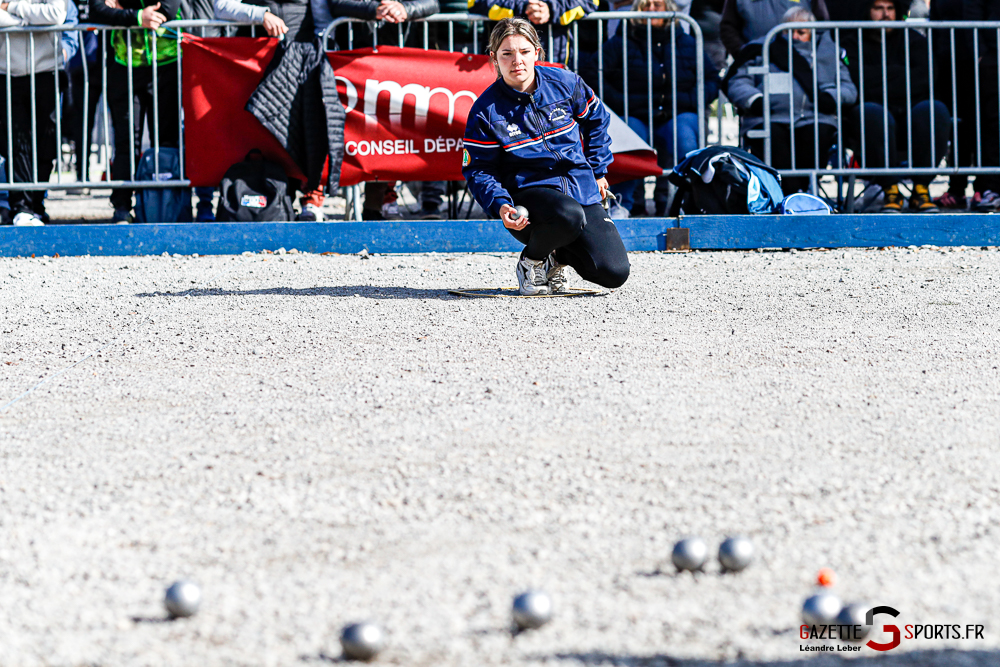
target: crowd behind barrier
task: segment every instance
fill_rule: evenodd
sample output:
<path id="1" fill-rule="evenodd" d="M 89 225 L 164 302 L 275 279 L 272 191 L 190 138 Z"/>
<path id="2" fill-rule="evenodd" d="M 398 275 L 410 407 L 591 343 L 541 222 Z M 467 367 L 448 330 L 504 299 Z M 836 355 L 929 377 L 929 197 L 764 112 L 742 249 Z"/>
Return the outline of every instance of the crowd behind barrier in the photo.
<path id="1" fill-rule="evenodd" d="M 877 210 L 932 212 L 942 206 L 992 212 L 1000 205 L 1000 88 L 999 21 L 815 21 L 809 11 L 788 12 L 760 38 L 749 33 L 724 75 L 706 52 L 701 26 L 669 0 L 635 0 L 632 11 L 569 11 L 570 21 L 542 37 L 564 65 L 578 72 L 634 131 L 658 151 L 662 168 L 671 169 L 687 151 L 707 145 L 708 108 L 716 103 L 715 143 L 723 141 L 723 107 L 730 103 L 739 124 L 738 143 L 777 168 L 785 178 L 785 190 L 823 190 L 852 208 L 856 178 L 881 193 Z M 182 33 L 214 30 L 220 34 L 273 32 L 257 15 L 245 24 L 209 20 L 165 21 L 153 30 L 134 25 L 79 24 L 62 0 L 51 0 L 31 23 L 0 29 L 0 92 L 4 100 L 0 146 L 0 212 L 4 223 L 23 212 L 44 223 L 44 191 L 112 187 L 116 222 L 131 221 L 132 189 L 186 187 L 182 77 Z M 473 53 L 484 50 L 492 14 L 449 13 L 392 21 L 343 16 L 305 24 L 326 51 L 387 44 Z M 629 181 L 614 188 L 632 214 L 643 214 L 644 187 Z M 76 178 L 70 181 L 60 169 L 64 136 L 75 142 Z M 932 202 L 927 185 L 941 174 L 952 178 L 948 197 Z M 665 180 L 654 188 L 655 211 L 663 215 L 667 204 Z M 149 172 L 136 177 L 145 146 L 151 147 Z M 974 200 L 963 207 L 968 176 L 976 176 Z M 902 180 L 913 182 L 908 206 L 899 191 Z M 872 12 L 893 0 L 860 3 Z M 69 95 L 73 95 L 72 113 L 62 116 Z M 199 203 L 211 202 L 211 187 Z"/>

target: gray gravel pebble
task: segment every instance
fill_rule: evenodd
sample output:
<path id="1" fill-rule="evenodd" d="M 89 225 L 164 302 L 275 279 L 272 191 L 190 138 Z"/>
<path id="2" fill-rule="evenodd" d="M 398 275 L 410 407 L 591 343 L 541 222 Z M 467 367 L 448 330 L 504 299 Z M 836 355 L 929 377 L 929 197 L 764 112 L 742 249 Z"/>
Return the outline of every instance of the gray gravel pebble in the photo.
<path id="1" fill-rule="evenodd" d="M 0 414 L 0 665 L 309 665 L 339 654 L 338 629 L 355 618 L 378 618 L 391 639 L 379 665 L 662 665 L 700 667 L 722 660 L 741 665 L 840 665 L 841 657 L 801 653 L 798 631 L 800 609 L 821 566 L 836 569 L 838 597 L 894 606 L 908 623 L 986 623 L 985 640 L 911 640 L 877 660 L 879 666 L 1000 665 L 1000 590 L 995 577 L 1000 511 L 1000 251 L 901 248 L 877 251 L 632 254 L 633 276 L 624 288 L 606 296 L 556 299 L 468 299 L 448 295 L 448 288 L 513 286 L 514 255 L 278 255 L 0 259 L 0 405 L 108 343 L 116 341 Z M 673 574 L 670 547 L 684 535 L 701 535 L 712 545 L 737 532 L 753 540 L 755 564 L 737 576 L 720 576 L 714 559 L 699 576 Z M 547 590 L 559 609 L 550 625 L 511 640 L 510 598 L 529 587 Z M 199 581 L 205 600 L 198 615 L 179 623 L 161 623 L 163 589 L 178 577 Z M 866 647 L 857 665 L 876 660 Z"/>

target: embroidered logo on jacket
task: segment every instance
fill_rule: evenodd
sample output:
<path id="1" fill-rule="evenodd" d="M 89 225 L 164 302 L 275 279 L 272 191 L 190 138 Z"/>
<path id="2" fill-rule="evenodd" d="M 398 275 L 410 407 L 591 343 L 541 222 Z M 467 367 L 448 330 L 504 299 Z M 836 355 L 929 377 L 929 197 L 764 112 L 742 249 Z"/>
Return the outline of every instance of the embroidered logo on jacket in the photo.
<path id="1" fill-rule="evenodd" d="M 550 121 L 558 121 L 563 119 L 567 117 L 566 111 L 562 107 L 557 107 L 550 112 L 548 117 Z"/>
<path id="2" fill-rule="evenodd" d="M 507 130 L 509 137 L 513 137 L 521 134 L 521 130 L 516 123 L 512 123 L 507 125 Z"/>

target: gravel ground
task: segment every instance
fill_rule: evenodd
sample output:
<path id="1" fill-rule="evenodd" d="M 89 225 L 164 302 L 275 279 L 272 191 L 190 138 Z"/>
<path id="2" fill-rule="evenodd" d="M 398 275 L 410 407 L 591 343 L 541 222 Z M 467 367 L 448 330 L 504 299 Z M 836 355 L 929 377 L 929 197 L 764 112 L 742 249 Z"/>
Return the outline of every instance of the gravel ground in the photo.
<path id="1" fill-rule="evenodd" d="M 910 640 L 882 657 L 865 648 L 851 665 L 997 665 L 1000 661 L 1000 590 L 995 580 L 1000 512 L 1000 297 L 1000 251 L 926 248 L 837 252 L 632 254 L 633 276 L 624 288 L 603 296 L 551 299 L 472 299 L 450 296 L 448 288 L 512 285 L 513 255 L 285 255 L 0 259 L 0 406 L 94 350 L 101 350 L 0 413 L 0 665 L 307 665 L 339 660 L 338 628 L 352 619 L 375 618 L 388 629 L 391 644 L 377 662 L 395 665 L 705 665 L 721 660 L 746 665 L 840 665 L 839 655 L 803 653 L 797 629 L 799 608 L 823 565 L 836 570 L 840 597 L 896 607 L 902 624 L 985 624 L 983 640 Z M 682 536 L 697 533 L 714 545 L 734 532 L 750 536 L 760 552 L 756 563 L 741 574 L 676 575 L 668 564 L 671 545 Z M 512 639 L 508 630 L 511 595 L 534 585 L 554 596 L 557 617 L 545 628 Z M 203 611 L 189 620 L 163 621 L 162 589 L 179 576 L 202 583 Z"/>

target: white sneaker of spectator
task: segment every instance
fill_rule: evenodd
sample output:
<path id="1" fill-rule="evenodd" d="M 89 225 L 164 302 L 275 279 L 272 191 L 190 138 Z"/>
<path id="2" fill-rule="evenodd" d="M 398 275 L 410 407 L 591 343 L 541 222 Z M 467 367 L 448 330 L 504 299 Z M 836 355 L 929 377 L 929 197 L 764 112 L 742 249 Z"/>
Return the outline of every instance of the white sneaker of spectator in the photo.
<path id="1" fill-rule="evenodd" d="M 13 226 L 43 226 L 44 224 L 40 218 L 31 213 L 22 211 L 16 214 L 13 219 Z"/>

